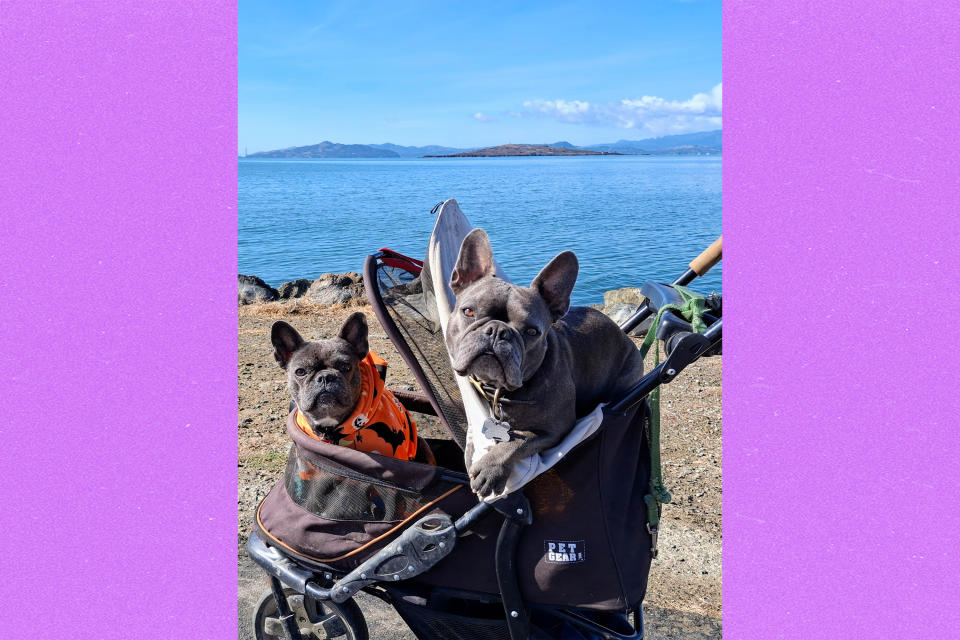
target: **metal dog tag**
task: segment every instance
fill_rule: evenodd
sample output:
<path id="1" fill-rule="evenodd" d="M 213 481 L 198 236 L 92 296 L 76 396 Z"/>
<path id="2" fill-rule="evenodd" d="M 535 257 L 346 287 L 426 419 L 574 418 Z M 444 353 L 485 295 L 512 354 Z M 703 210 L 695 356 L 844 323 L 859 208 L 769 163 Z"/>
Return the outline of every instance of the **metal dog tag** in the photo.
<path id="1" fill-rule="evenodd" d="M 509 423 L 500 421 L 492 417 L 488 417 L 483 423 L 481 431 L 484 436 L 499 442 L 506 442 L 510 440 L 510 436 L 509 431 L 510 427 Z"/>

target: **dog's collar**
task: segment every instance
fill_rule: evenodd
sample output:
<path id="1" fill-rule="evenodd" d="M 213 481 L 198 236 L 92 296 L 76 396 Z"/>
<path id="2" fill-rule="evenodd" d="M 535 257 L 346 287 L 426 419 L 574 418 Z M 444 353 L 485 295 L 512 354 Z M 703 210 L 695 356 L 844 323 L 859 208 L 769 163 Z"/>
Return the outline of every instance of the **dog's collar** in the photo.
<path id="1" fill-rule="evenodd" d="M 503 387 L 497 387 L 484 383 L 475 377 L 471 375 L 466 378 L 474 386 L 490 407 L 494 418 L 501 421 L 503 418 L 503 404 L 533 404 L 533 401 L 529 401 L 510 399 L 503 396 L 506 391 Z"/>
<path id="2" fill-rule="evenodd" d="M 501 421 L 503 417 L 502 400 L 506 400 L 502 396 L 503 388 L 485 384 L 472 375 L 467 378 L 489 405 L 494 418 Z"/>
<path id="3" fill-rule="evenodd" d="M 467 378 L 481 396 L 487 403 L 493 413 L 493 417 L 499 420 L 503 418 L 503 405 L 500 404 L 500 396 L 503 391 L 503 387 L 499 387 L 495 388 L 490 385 L 481 382 L 473 376 L 468 376 Z"/>
<path id="4" fill-rule="evenodd" d="M 524 404 L 532 404 L 534 401 L 522 401 L 506 399 L 502 396 L 504 389 L 483 383 L 471 375 L 467 379 L 477 390 L 490 407 L 492 416 L 485 420 L 480 431 L 485 438 L 499 442 L 503 442 L 511 440 L 518 440 L 525 441 L 529 436 L 515 432 L 512 426 L 507 422 L 503 413 L 503 403 Z"/>

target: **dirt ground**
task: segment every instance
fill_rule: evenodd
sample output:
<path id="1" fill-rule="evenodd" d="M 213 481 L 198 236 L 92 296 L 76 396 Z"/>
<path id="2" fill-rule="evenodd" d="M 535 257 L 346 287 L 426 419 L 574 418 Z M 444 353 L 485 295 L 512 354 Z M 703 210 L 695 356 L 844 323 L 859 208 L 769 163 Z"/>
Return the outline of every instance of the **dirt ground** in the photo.
<path id="1" fill-rule="evenodd" d="M 662 406 L 663 474 L 674 501 L 664 507 L 660 538 L 660 555 L 653 563 L 644 609 L 647 639 L 721 639 L 721 430 L 721 356 L 698 361 L 663 389 Z M 240 639 L 252 638 L 251 615 L 257 600 L 269 588 L 263 573 L 247 557 L 243 547 L 250 532 L 250 523 L 255 507 L 281 475 L 289 444 L 284 427 L 289 399 L 284 374 L 274 360 L 268 332 L 274 320 L 287 320 L 308 340 L 334 337 L 348 314 L 358 309 L 367 311 L 371 347 L 390 363 L 388 386 L 417 389 L 415 381 L 378 324 L 369 307 L 319 307 L 299 300 L 243 306 L 239 310 L 238 539 Z M 374 640 L 415 639 L 394 611 L 376 599 L 361 593 L 359 600 Z M 445 435 L 435 418 L 414 414 L 422 436 L 441 437 Z"/>

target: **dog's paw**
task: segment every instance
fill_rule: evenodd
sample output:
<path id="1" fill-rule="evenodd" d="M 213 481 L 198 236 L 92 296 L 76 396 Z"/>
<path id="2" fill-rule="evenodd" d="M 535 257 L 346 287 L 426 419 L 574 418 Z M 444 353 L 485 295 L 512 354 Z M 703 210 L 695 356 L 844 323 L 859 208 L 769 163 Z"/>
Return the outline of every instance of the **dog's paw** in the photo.
<path id="1" fill-rule="evenodd" d="M 497 465 L 476 465 L 470 470 L 471 488 L 477 495 L 481 496 L 496 495 L 502 493 L 510 474 L 510 470 Z"/>

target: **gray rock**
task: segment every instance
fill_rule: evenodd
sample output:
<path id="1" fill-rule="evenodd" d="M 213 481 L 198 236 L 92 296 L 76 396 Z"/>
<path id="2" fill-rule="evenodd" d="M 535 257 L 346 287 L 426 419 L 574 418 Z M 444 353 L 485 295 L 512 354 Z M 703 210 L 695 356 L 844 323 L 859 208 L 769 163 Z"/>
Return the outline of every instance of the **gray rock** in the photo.
<path id="1" fill-rule="evenodd" d="M 633 287 L 625 287 L 619 289 L 611 290 L 604 293 L 604 304 L 607 306 L 622 304 L 631 304 L 639 306 L 647 299 L 641 293 L 639 288 Z"/>
<path id="2" fill-rule="evenodd" d="M 618 324 L 623 323 L 635 313 L 639 307 L 639 304 L 622 303 L 606 305 L 601 311 L 604 313 Z M 630 336 L 644 337 L 652 324 L 653 316 L 647 318 L 636 327 L 628 333 Z"/>
<path id="3" fill-rule="evenodd" d="M 254 276 L 249 276 L 240 274 L 238 277 L 239 284 L 238 295 L 238 304 L 249 304 L 261 302 L 273 301 L 278 299 L 278 292 L 258 277 Z"/>
<path id="4" fill-rule="evenodd" d="M 323 305 L 331 305 L 344 303 L 356 298 L 363 299 L 365 295 L 361 274 L 353 272 L 347 272 L 342 274 L 328 273 L 323 274 L 312 283 L 304 295 L 311 301 Z"/>
<path id="5" fill-rule="evenodd" d="M 286 299 L 297 298 L 305 294 L 310 287 L 313 281 L 309 279 L 302 278 L 283 283 L 278 289 L 278 294 L 281 299 Z"/>
<path id="6" fill-rule="evenodd" d="M 602 310 L 602 312 L 619 324 L 623 322 L 631 316 L 639 307 L 635 304 L 623 303 L 606 304 Z"/>

